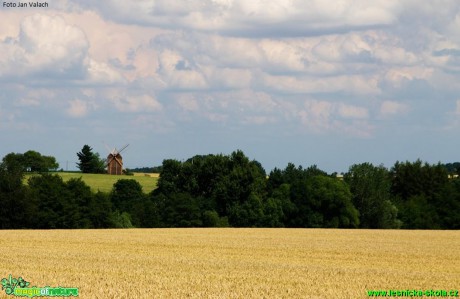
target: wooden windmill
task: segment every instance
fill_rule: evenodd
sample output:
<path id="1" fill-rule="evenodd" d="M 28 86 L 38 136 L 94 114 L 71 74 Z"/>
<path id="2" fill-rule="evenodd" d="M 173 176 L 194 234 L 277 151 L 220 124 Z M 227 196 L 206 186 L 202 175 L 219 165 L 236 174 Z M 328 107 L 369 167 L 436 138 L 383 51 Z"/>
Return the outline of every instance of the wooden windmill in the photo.
<path id="1" fill-rule="evenodd" d="M 121 154 L 122 151 L 126 149 L 129 145 L 128 143 L 119 150 L 115 148 L 111 151 L 109 153 L 106 161 L 107 169 L 108 174 L 113 175 L 121 175 L 123 172 L 123 162 Z"/>

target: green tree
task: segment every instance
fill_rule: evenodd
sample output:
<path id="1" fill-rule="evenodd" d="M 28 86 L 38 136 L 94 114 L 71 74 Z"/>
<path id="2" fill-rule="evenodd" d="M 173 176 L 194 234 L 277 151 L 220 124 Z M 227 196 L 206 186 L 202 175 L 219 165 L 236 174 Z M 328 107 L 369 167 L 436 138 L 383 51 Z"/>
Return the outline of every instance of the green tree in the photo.
<path id="1" fill-rule="evenodd" d="M 353 203 L 360 213 L 360 227 L 365 228 L 398 228 L 401 224 L 397 217 L 397 209 L 391 201 L 391 182 L 388 170 L 383 165 L 375 166 L 369 163 L 358 164 L 352 165 L 347 173 L 345 174 L 344 179 L 350 187 L 353 198 Z"/>
<path id="2" fill-rule="evenodd" d="M 113 212 L 111 216 L 111 222 L 115 228 L 132 228 L 133 226 L 131 222 L 131 216 L 129 213 L 125 212 L 120 213 L 117 209 L 116 211 Z"/>
<path id="3" fill-rule="evenodd" d="M 354 228 L 359 227 L 359 213 L 352 203 L 352 196 L 348 186 L 343 182 L 335 178 L 319 175 L 311 178 L 308 183 L 309 202 L 313 203 L 315 206 L 319 206 L 319 210 L 322 215 L 322 223 L 321 227 L 331 227 Z"/>
<path id="4" fill-rule="evenodd" d="M 69 190 L 69 196 L 75 204 L 77 211 L 75 211 L 77 220 L 76 226 L 79 228 L 94 228 L 93 224 L 91 220 L 91 214 L 95 212 L 90 210 L 92 202 L 94 201 L 94 195 L 91 191 L 90 187 L 80 178 L 71 178 L 69 181 L 65 182 L 65 187 L 68 192 Z"/>
<path id="5" fill-rule="evenodd" d="M 113 219 L 112 204 L 108 194 L 99 191 L 92 196 L 88 206 L 88 216 L 94 228 L 106 228 L 117 227 L 117 223 L 113 223 L 114 217 Z"/>
<path id="6" fill-rule="evenodd" d="M 76 201 L 75 195 L 68 189 L 66 184 L 60 176 L 56 175 L 42 174 L 42 175 L 29 178 L 30 198 L 34 201 L 38 203 L 37 224 L 38 228 L 50 229 L 61 228 L 79 228 L 81 216 L 79 207 Z"/>
<path id="7" fill-rule="evenodd" d="M 170 194 L 170 196 L 161 201 L 160 205 L 158 206 L 160 214 L 161 214 L 162 224 L 167 227 L 199 227 L 203 225 L 201 212 L 200 210 L 198 201 L 194 198 L 188 193 L 178 193 L 176 194 Z"/>
<path id="8" fill-rule="evenodd" d="M 111 194 L 111 200 L 113 204 L 115 209 L 119 209 L 121 211 L 129 211 L 133 203 L 137 201 L 142 201 L 144 197 L 144 194 L 142 190 L 142 187 L 139 182 L 133 179 L 119 179 L 113 186 Z"/>
<path id="9" fill-rule="evenodd" d="M 438 213 L 440 222 L 440 227 L 444 229 L 460 229 L 460 178 L 456 178 L 449 181 L 445 187 L 435 199 L 436 205 L 436 209 Z"/>
<path id="10" fill-rule="evenodd" d="M 445 167 L 439 163 L 435 165 L 424 163 L 419 159 L 415 162 L 396 162 L 391 170 L 390 175 L 392 182 L 391 191 L 394 197 L 403 222 L 402 228 L 413 228 L 434 229 L 442 227 L 442 221 L 439 212 L 439 207 L 444 201 L 442 195 L 448 187 L 449 180 L 447 171 Z"/>
<path id="11" fill-rule="evenodd" d="M 84 145 L 81 151 L 77 153 L 77 154 L 79 161 L 76 166 L 84 173 L 104 173 L 105 171 L 105 160 L 101 159 L 98 153 L 93 153 L 93 149 L 88 145 Z"/>
<path id="12" fill-rule="evenodd" d="M 23 183 L 23 169 L 21 165 L 15 164 L 7 164 L 3 162 L 0 165 L 0 229 L 7 229 L 30 228 L 33 226 L 34 217 L 36 212 L 36 207 L 35 202 L 27 199 L 27 190 Z"/>
<path id="13" fill-rule="evenodd" d="M 11 153 L 7 155 L 3 158 L 3 162 L 8 166 L 19 165 L 22 167 L 23 171 L 42 172 L 47 172 L 50 170 L 56 170 L 59 166 L 54 157 L 50 156 L 42 156 L 39 152 L 30 150 L 23 154 L 15 153 Z"/>

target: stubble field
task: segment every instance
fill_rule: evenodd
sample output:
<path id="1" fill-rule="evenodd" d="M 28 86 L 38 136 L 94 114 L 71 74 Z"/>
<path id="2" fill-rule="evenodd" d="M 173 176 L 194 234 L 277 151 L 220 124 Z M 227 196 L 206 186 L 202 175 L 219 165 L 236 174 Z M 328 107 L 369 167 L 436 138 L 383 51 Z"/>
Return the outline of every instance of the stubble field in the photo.
<path id="1" fill-rule="evenodd" d="M 21 276 L 33 286 L 79 287 L 80 298 L 368 298 L 365 290 L 378 289 L 446 289 L 460 289 L 460 231 L 354 230 L 302 229 L 222 229 L 140 229 L 110 230 L 44 230 L 0 231 L 0 275 L 17 277 Z M 8 298 L 2 290 L 0 298 Z"/>

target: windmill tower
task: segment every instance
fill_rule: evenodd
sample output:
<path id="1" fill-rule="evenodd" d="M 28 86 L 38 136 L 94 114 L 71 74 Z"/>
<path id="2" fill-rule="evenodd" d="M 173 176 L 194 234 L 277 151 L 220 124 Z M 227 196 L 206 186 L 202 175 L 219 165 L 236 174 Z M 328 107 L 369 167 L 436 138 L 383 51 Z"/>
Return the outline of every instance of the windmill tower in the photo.
<path id="1" fill-rule="evenodd" d="M 107 169 L 108 174 L 113 175 L 121 175 L 123 170 L 123 162 L 122 157 L 120 153 L 124 150 L 130 145 L 128 143 L 119 150 L 115 148 L 111 151 L 109 153 L 106 161 Z"/>

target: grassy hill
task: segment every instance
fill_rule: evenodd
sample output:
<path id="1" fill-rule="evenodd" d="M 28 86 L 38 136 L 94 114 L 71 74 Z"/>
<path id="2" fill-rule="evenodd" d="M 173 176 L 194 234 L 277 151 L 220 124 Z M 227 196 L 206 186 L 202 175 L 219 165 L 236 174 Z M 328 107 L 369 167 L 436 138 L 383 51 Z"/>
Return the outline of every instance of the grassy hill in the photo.
<path id="1" fill-rule="evenodd" d="M 56 172 L 56 174 L 62 177 L 64 181 L 68 181 L 72 178 L 79 178 L 81 177 L 84 182 L 91 187 L 91 189 L 95 192 L 99 191 L 104 192 L 110 192 L 113 186 L 118 180 L 123 179 L 133 179 L 139 182 L 142 187 L 144 192 L 147 193 L 151 192 L 152 190 L 156 188 L 159 175 L 157 174 L 151 174 L 137 173 L 133 176 L 126 176 L 124 175 L 120 176 L 104 174 L 90 174 L 70 172 Z M 26 181 L 31 176 L 35 174 L 27 174 L 26 177 Z"/>

